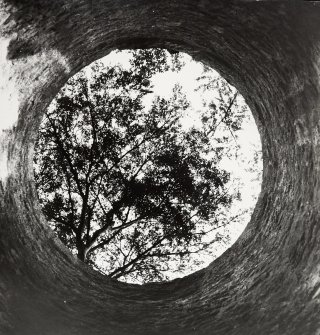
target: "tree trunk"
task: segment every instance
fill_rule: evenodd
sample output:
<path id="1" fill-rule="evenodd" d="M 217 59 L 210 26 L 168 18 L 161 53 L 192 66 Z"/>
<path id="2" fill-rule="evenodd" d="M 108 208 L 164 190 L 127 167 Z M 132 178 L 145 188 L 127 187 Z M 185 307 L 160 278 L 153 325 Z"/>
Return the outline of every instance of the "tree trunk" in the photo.
<path id="1" fill-rule="evenodd" d="M 81 261 L 86 262 L 87 252 L 83 246 L 82 248 L 78 248 L 78 251 L 77 256 Z"/>

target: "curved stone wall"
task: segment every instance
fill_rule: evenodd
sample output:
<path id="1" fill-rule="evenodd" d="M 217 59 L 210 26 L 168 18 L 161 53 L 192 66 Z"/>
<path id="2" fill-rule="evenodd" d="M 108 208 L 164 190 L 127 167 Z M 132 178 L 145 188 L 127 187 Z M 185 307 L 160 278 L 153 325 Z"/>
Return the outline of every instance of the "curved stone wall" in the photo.
<path id="1" fill-rule="evenodd" d="M 319 120 L 320 6 L 311 1 L 262 1 L 186 0 L 182 1 L 162 0 L 0 0 L 0 129 L 0 334 L 33 335 L 110 334 L 114 335 L 199 334 L 280 334 L 320 334 L 320 133 Z M 81 68 L 115 48 L 162 47 L 184 51 L 214 67 L 240 90 L 253 112 L 260 131 L 263 145 L 264 173 L 262 191 L 251 221 L 238 241 L 225 253 L 207 268 L 184 278 L 165 283 L 140 286 L 125 284 L 108 279 L 76 260 L 47 227 L 38 205 L 33 181 L 32 158 L 33 145 L 42 114 L 61 86 Z"/>

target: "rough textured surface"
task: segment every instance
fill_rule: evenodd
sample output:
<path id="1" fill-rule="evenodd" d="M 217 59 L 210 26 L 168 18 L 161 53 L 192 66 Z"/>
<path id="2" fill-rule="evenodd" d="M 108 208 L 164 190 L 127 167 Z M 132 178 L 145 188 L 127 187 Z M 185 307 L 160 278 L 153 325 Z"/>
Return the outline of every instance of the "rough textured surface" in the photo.
<path id="1" fill-rule="evenodd" d="M 320 334 L 320 128 L 319 81 L 320 67 L 320 6 L 312 2 L 286 1 L 250 1 L 198 0 L 112 0 L 97 1 L 83 0 L 0 0 L 0 126 L 1 130 L 0 147 L 0 334 L 28 335 L 113 334 L 121 335 L 160 334 L 280 334 Z M 216 68 L 241 91 L 254 113 L 262 138 L 264 154 L 264 175 L 262 191 L 251 221 L 236 244 L 206 269 L 184 278 L 167 283 L 139 286 L 124 284 L 107 279 L 75 260 L 47 228 L 36 199 L 32 169 L 32 147 L 43 111 L 65 81 L 82 67 L 116 48 L 151 47 L 157 46 L 185 51 Z"/>

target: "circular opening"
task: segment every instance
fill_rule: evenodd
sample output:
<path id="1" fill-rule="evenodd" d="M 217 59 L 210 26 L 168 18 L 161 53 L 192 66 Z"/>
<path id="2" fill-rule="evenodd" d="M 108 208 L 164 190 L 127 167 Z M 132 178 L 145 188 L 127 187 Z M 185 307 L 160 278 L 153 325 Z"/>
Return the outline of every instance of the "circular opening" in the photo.
<path id="1" fill-rule="evenodd" d="M 233 244 L 248 222 L 260 189 L 262 164 L 260 138 L 250 111 L 241 95 L 213 70 L 192 60 L 188 55 L 162 49 L 116 51 L 85 68 L 69 80 L 50 105 L 41 125 L 35 149 L 34 168 L 39 199 L 49 224 L 58 236 L 77 257 L 111 277 L 128 282 L 162 281 L 184 276 L 206 266 Z"/>

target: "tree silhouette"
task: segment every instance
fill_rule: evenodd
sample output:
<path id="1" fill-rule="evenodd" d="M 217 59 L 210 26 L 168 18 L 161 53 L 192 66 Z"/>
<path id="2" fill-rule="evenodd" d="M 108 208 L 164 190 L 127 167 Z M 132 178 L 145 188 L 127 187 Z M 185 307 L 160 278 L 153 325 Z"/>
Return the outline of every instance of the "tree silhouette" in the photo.
<path id="1" fill-rule="evenodd" d="M 180 86 L 176 85 L 169 100 L 155 96 L 149 109 L 145 107 L 144 99 L 153 92 L 151 81 L 153 75 L 171 69 L 177 70 L 182 66 L 177 53 L 171 54 L 159 49 L 133 51 L 129 70 L 120 66 L 110 67 L 97 62 L 88 70 L 84 70 L 69 80 L 46 113 L 35 148 L 35 178 L 41 205 L 49 224 L 63 242 L 83 261 L 95 266 L 111 277 L 143 282 L 167 279 L 165 272 L 173 261 L 179 261 L 178 272 L 187 266 L 190 255 L 208 248 L 218 237 L 208 242 L 204 238 L 208 233 L 220 226 L 219 217 L 222 208 L 228 208 L 232 201 L 232 196 L 226 187 L 229 177 L 227 172 L 217 167 L 224 152 L 219 146 L 213 144 L 212 139 L 220 123 L 224 123 L 232 131 L 239 129 L 244 112 L 234 115 L 238 93 L 231 91 L 222 97 L 219 106 L 212 104 L 203 112 L 201 128 L 192 127 L 187 129 L 182 126 L 181 119 L 189 107 L 189 103 Z"/>

